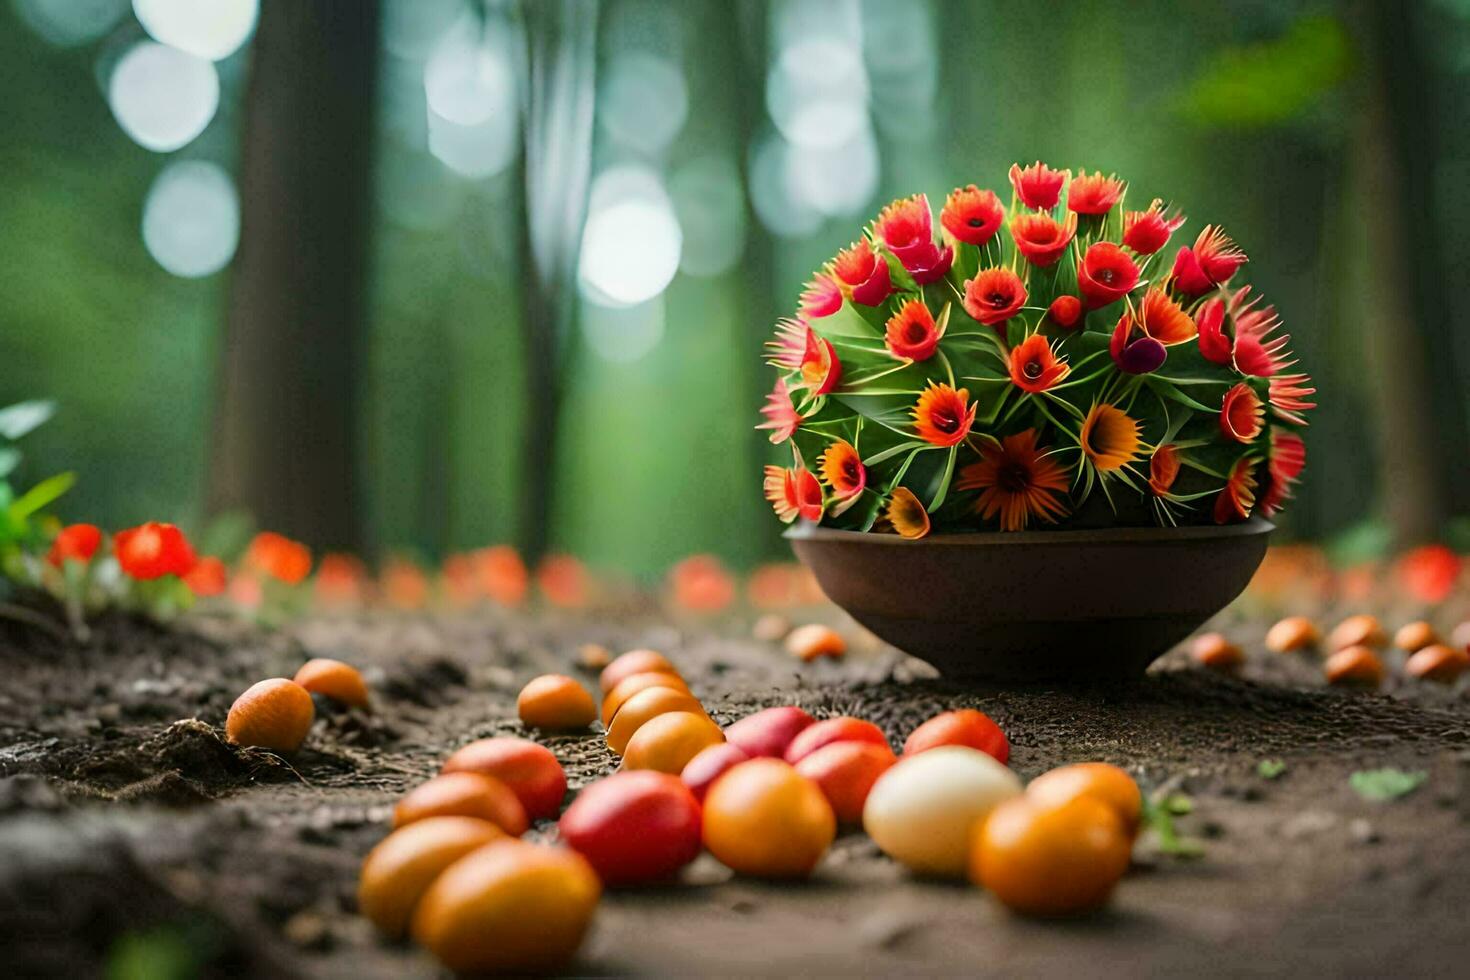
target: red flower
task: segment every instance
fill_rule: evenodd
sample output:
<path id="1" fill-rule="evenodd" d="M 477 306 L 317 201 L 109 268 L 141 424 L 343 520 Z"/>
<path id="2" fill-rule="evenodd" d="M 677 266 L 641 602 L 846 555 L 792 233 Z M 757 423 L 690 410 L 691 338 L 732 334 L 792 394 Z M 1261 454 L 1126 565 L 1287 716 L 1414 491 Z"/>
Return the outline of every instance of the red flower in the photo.
<path id="1" fill-rule="evenodd" d="M 228 577 L 226 567 L 220 558 L 208 556 L 199 559 L 193 568 L 184 577 L 184 582 L 196 596 L 206 597 L 221 595 L 226 591 Z"/>
<path id="2" fill-rule="evenodd" d="M 1418 601 L 1431 604 L 1442 602 L 1452 593 L 1463 569 L 1463 559 L 1448 547 L 1436 544 L 1414 548 L 1400 556 L 1395 567 L 1396 574 L 1403 588 Z"/>
<path id="3" fill-rule="evenodd" d="M 1059 224 L 1050 215 L 1038 213 L 1017 215 L 1009 227 L 1017 249 L 1034 267 L 1047 267 L 1055 263 L 1071 242 L 1076 232 L 1077 216 L 1069 211 L 1063 223 Z"/>
<path id="4" fill-rule="evenodd" d="M 1108 305 L 1129 293 L 1138 283 L 1139 269 L 1130 256 L 1118 245 L 1107 241 L 1091 244 L 1078 267 L 1078 286 L 1088 307 L 1097 308 Z"/>
<path id="5" fill-rule="evenodd" d="M 807 349 L 810 330 L 804 319 L 782 318 L 777 324 L 774 338 L 765 344 L 767 351 L 767 362 L 773 366 L 789 371 L 801 368 Z"/>
<path id="6" fill-rule="evenodd" d="M 1217 286 L 1227 283 L 1241 265 L 1247 261 L 1247 257 L 1218 226 L 1205 226 L 1192 247 L 1181 247 L 1177 255 L 1171 275 L 1175 285 L 1182 293 L 1191 296 L 1198 296 Z"/>
<path id="7" fill-rule="evenodd" d="M 806 339 L 806 349 L 801 365 L 801 373 L 803 382 L 814 395 L 824 395 L 834 390 L 840 382 L 842 367 L 831 342 L 818 336 L 809 329 Z"/>
<path id="8" fill-rule="evenodd" d="M 895 200 L 881 211 L 874 227 L 880 240 L 895 256 L 919 285 L 935 282 L 947 274 L 953 259 L 953 249 L 947 246 L 941 250 L 933 241 L 932 216 L 926 196 L 921 194 L 912 197 Z"/>
<path id="9" fill-rule="evenodd" d="M 103 532 L 97 527 L 90 524 L 74 524 L 61 528 L 52 543 L 46 559 L 48 563 L 58 568 L 62 567 L 65 561 L 70 560 L 86 563 L 90 561 L 100 546 Z"/>
<path id="10" fill-rule="evenodd" d="M 1048 309 L 1048 317 L 1059 326 L 1065 329 L 1071 329 L 1078 321 L 1082 313 L 1082 304 L 1078 298 L 1070 295 L 1063 295 L 1056 298 Z"/>
<path id="11" fill-rule="evenodd" d="M 1120 317 L 1114 329 L 1109 346 L 1111 357 L 1119 369 L 1130 374 L 1146 374 L 1161 368 L 1167 357 L 1167 351 L 1164 345 L 1156 339 L 1145 335 L 1133 338 L 1134 318 L 1131 312 L 1125 311 Z"/>
<path id="12" fill-rule="evenodd" d="M 854 502 L 866 487 L 866 470 L 856 449 L 845 440 L 838 439 L 827 448 L 820 459 L 820 468 L 822 479 L 832 490 L 838 502 L 833 511 L 834 515 L 839 514 Z"/>
<path id="13" fill-rule="evenodd" d="M 994 267 L 980 272 L 975 278 L 966 281 L 963 302 L 964 307 L 969 314 L 981 323 L 992 326 L 1002 324 L 1021 310 L 1027 300 L 1027 292 L 1020 278 L 1008 268 Z"/>
<path id="14" fill-rule="evenodd" d="M 842 292 L 856 303 L 868 306 L 878 306 L 892 293 L 889 267 L 884 259 L 874 253 L 867 239 L 861 239 L 846 249 L 839 251 L 833 262 L 833 270 L 839 282 Z"/>
<path id="15" fill-rule="evenodd" d="M 304 580 L 310 572 L 312 561 L 311 552 L 305 545 L 274 532 L 261 532 L 251 542 L 244 557 L 244 565 L 252 571 L 263 574 L 289 585 L 295 585 Z"/>
<path id="16" fill-rule="evenodd" d="M 1250 287 L 1246 286 L 1237 291 L 1231 298 L 1230 308 L 1235 327 L 1233 358 L 1236 367 L 1243 373 L 1258 377 L 1269 377 L 1294 364 L 1287 346 L 1290 337 L 1284 333 L 1273 337 L 1273 333 L 1282 325 L 1274 306 L 1255 308 L 1260 298 L 1248 300 Z"/>
<path id="17" fill-rule="evenodd" d="M 937 328 L 931 313 L 921 300 L 910 300 L 888 320 L 885 333 L 885 344 L 894 357 L 923 361 L 933 356 L 942 337 L 942 331 Z"/>
<path id="18" fill-rule="evenodd" d="M 1063 468 L 1036 445 L 1037 434 L 1034 428 L 998 440 L 988 439 L 981 446 L 982 461 L 964 467 L 955 485 L 956 490 L 982 489 L 973 509 L 985 520 L 998 517 L 1002 531 L 1023 531 L 1032 517 L 1052 524 L 1067 513 L 1067 477 Z"/>
<path id="19" fill-rule="evenodd" d="M 999 199 L 993 191 L 979 189 L 973 184 L 953 191 L 948 197 L 941 213 L 941 223 L 946 232 L 957 241 L 978 246 L 983 245 L 992 238 L 1004 220 L 1005 211 Z"/>
<path id="20" fill-rule="evenodd" d="M 1220 428 L 1225 438 L 1241 443 L 1251 443 L 1260 433 L 1264 424 L 1264 405 L 1249 384 L 1241 382 L 1229 389 L 1223 397 L 1219 421 Z"/>
<path id="21" fill-rule="evenodd" d="M 826 272 L 818 272 L 804 288 L 799 300 L 799 311 L 803 317 L 819 318 L 835 314 L 841 307 L 844 297 L 841 287 L 835 278 Z"/>
<path id="22" fill-rule="evenodd" d="M 1254 461 L 1248 457 L 1243 457 L 1235 463 L 1230 471 L 1225 485 L 1217 496 L 1214 507 L 1214 519 L 1217 525 L 1247 520 L 1255 506 L 1255 491 L 1257 483 L 1254 473 Z"/>
<path id="23" fill-rule="evenodd" d="M 1126 185 L 1114 175 L 1104 176 L 1100 171 L 1090 177 L 1084 169 L 1072 180 L 1069 188 L 1067 205 L 1070 210 L 1079 214 L 1092 215 L 1106 214 L 1121 199 Z"/>
<path id="24" fill-rule="evenodd" d="M 1275 415 L 1283 420 L 1299 426 L 1306 426 L 1308 422 L 1303 413 L 1316 407 L 1316 403 L 1305 400 L 1315 393 L 1316 389 L 1310 386 L 1311 380 L 1307 374 L 1278 375 L 1270 379 L 1268 386 L 1268 401 Z"/>
<path id="25" fill-rule="evenodd" d="M 1012 350 L 1009 360 L 1009 372 L 1012 382 L 1025 392 L 1034 394 L 1046 391 L 1063 380 L 1071 370 L 1066 364 L 1058 359 L 1050 343 L 1041 334 L 1033 334 Z"/>
<path id="26" fill-rule="evenodd" d="M 1154 494 L 1161 497 L 1169 494 L 1181 468 L 1181 463 L 1177 447 L 1172 444 L 1165 444 L 1156 448 L 1150 459 L 1150 473 L 1149 486 Z"/>
<path id="27" fill-rule="evenodd" d="M 1267 466 L 1269 483 L 1261 497 L 1260 504 L 1263 515 L 1269 517 L 1280 510 L 1285 501 L 1291 498 L 1293 489 L 1305 467 L 1306 451 L 1304 441 L 1293 432 L 1273 427 L 1270 437 L 1270 450 Z"/>
<path id="28" fill-rule="evenodd" d="M 1155 198 L 1147 210 L 1126 212 L 1124 218 L 1123 244 L 1139 255 L 1152 255 L 1164 247 L 1173 233 L 1185 223 L 1185 216 L 1178 214 L 1171 218 L 1164 216 L 1162 200 Z"/>
<path id="29" fill-rule="evenodd" d="M 768 420 L 755 427 L 760 430 L 772 429 L 769 439 L 772 444 L 779 444 L 792 436 L 803 420 L 802 416 L 797 412 L 790 396 L 785 377 L 778 377 L 773 391 L 766 396 L 766 405 L 760 410 Z"/>
<path id="30" fill-rule="evenodd" d="M 137 527 L 117 532 L 113 538 L 113 549 L 122 571 L 136 580 L 153 580 L 168 575 L 184 576 L 193 568 L 196 559 L 192 548 L 183 533 L 173 524 L 158 522 L 149 522 Z"/>
<path id="31" fill-rule="evenodd" d="M 772 505 L 778 517 L 785 523 L 790 523 L 799 516 L 812 521 L 819 521 L 823 512 L 822 489 L 815 476 L 802 466 L 790 469 L 769 465 L 764 470 L 764 490 L 766 498 Z"/>
<path id="32" fill-rule="evenodd" d="M 1234 346 L 1232 338 L 1224 333 L 1223 327 L 1225 312 L 1225 305 L 1222 299 L 1215 297 L 1202 304 L 1197 314 L 1197 324 L 1200 351 L 1205 358 L 1213 363 L 1221 365 L 1231 365 L 1233 361 L 1233 352 Z"/>
<path id="33" fill-rule="evenodd" d="M 933 445 L 943 447 L 953 446 L 962 441 L 969 432 L 979 404 L 969 404 L 967 389 L 956 390 L 947 384 L 930 381 L 930 386 L 923 391 L 912 413 L 916 431 L 920 438 Z"/>
<path id="34" fill-rule="evenodd" d="M 1069 174 L 1065 171 L 1054 170 L 1038 161 L 1024 168 L 1014 163 L 1009 172 L 1010 181 L 1018 197 L 1027 208 L 1039 210 L 1049 210 L 1056 206 L 1061 189 Z"/>

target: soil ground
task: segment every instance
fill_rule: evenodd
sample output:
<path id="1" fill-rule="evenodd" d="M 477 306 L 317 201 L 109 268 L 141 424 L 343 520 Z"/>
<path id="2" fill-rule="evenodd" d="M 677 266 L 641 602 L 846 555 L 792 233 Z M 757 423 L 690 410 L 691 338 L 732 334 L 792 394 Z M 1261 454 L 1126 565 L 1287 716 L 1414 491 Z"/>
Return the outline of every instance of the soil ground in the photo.
<path id="1" fill-rule="evenodd" d="M 917 722 L 946 707 L 979 706 L 1009 732 L 1013 767 L 1026 779 L 1061 763 L 1100 758 L 1127 767 L 1147 790 L 1178 790 L 1194 804 L 1176 826 L 1204 847 L 1192 861 L 1165 854 L 1146 836 L 1110 908 L 1084 920 L 1039 923 L 1013 917 L 979 889 L 912 879 L 857 833 L 842 836 L 810 884 L 781 886 L 733 878 L 706 855 L 676 885 L 606 896 L 574 972 L 595 974 L 1060 976 L 1287 973 L 1346 976 L 1465 975 L 1470 933 L 1470 690 L 1399 682 L 1383 695 L 1324 690 L 1315 661 L 1261 651 L 1262 623 L 1228 622 L 1223 627 L 1251 651 L 1243 677 L 1230 679 L 1191 668 L 1176 651 L 1138 682 L 1083 691 L 958 688 L 892 650 L 860 642 L 844 663 L 797 664 L 775 645 L 751 639 L 751 616 L 683 622 L 659 615 L 509 617 L 487 614 L 311 618 L 274 633 L 207 619 L 170 631 L 122 620 L 103 623 L 88 646 L 66 645 L 16 627 L 0 626 L 0 937 L 9 976 L 85 976 L 133 968 L 138 975 L 405 977 L 438 975 L 426 954 L 379 941 L 353 910 L 357 864 L 384 832 L 391 803 L 463 743 L 490 734 L 522 733 L 513 708 L 519 685 L 548 669 L 572 673 L 579 645 L 653 646 L 672 656 L 717 721 L 729 722 L 760 706 L 796 702 L 817 715 L 856 714 L 882 725 L 897 746 Z M 362 666 L 375 695 L 372 714 L 322 708 L 306 748 L 289 761 L 224 745 L 221 726 L 231 700 L 255 679 L 284 675 L 315 654 Z M 616 760 L 592 734 L 545 739 L 566 767 L 573 790 L 613 770 Z M 1348 785 L 1353 771 L 1386 766 L 1428 773 L 1422 788 L 1392 803 L 1368 802 Z M 1266 759 L 1286 764 L 1274 780 L 1256 771 Z"/>

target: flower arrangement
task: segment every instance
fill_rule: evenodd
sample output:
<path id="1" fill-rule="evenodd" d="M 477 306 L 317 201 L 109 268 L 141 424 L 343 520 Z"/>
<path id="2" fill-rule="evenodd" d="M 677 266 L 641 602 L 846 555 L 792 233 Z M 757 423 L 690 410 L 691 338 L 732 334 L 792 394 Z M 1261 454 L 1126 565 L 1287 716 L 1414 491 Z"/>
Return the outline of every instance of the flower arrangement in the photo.
<path id="1" fill-rule="evenodd" d="M 1010 168 L 1011 202 L 973 185 L 953 190 L 940 212 L 939 241 L 924 194 L 897 200 L 885 207 L 860 238 L 819 269 L 802 294 L 796 316 L 779 322 L 766 356 L 779 375 L 762 411 L 772 444 L 790 443 L 794 465 L 765 467 L 764 493 L 783 522 L 799 518 L 857 530 L 890 530 L 911 539 L 941 530 L 1236 522 L 1279 511 L 1305 468 L 1302 430 L 1315 388 L 1296 367 L 1276 310 L 1234 279 L 1248 256 L 1217 226 L 1207 226 L 1168 263 L 1162 252 L 1186 219 L 1156 198 L 1145 210 L 1125 210 L 1125 183 L 1114 175 L 1056 170 L 1041 163 Z"/>

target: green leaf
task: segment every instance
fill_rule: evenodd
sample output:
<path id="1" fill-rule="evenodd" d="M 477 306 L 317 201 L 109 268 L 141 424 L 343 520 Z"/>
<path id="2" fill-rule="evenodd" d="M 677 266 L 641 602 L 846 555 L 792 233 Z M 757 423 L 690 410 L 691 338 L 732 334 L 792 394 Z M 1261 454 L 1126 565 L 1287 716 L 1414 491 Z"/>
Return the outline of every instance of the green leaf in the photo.
<path id="1" fill-rule="evenodd" d="M 1286 772 L 1287 766 L 1284 762 L 1278 759 L 1266 759 L 1260 761 L 1255 768 L 1257 773 L 1262 779 L 1272 780 L 1276 779 Z"/>
<path id="2" fill-rule="evenodd" d="M 1354 772 L 1349 779 L 1350 786 L 1364 799 L 1376 802 L 1390 802 L 1412 793 L 1427 780 L 1427 772 L 1421 771 L 1406 772 L 1392 767 Z"/>
<path id="3" fill-rule="evenodd" d="M 49 420 L 55 412 L 55 402 L 41 400 L 33 400 L 12 405 L 0 410 L 0 437 L 13 441 L 18 440 Z"/>
<path id="4" fill-rule="evenodd" d="M 8 506 L 8 515 L 15 520 L 22 521 L 42 510 L 64 494 L 74 485 L 76 477 L 74 473 L 66 472 L 49 478 L 36 485 Z"/>

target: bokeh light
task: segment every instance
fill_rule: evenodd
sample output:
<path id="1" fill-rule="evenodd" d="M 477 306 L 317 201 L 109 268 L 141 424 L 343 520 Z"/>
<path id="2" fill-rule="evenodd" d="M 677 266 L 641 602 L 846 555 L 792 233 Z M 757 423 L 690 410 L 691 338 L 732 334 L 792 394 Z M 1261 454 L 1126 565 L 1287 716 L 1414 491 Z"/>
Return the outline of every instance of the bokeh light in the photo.
<path id="1" fill-rule="evenodd" d="M 651 156 L 663 153 L 683 129 L 688 113 L 688 96 L 684 75 L 678 65 L 663 57 L 644 52 L 635 52 L 618 56 L 610 63 L 599 85 L 598 102 L 598 120 L 609 137 L 622 146 Z"/>
<path id="2" fill-rule="evenodd" d="M 214 66 L 210 61 L 159 43 L 144 40 L 130 49 L 117 61 L 109 82 L 108 102 L 118 123 L 137 144 L 157 152 L 171 152 L 188 144 L 206 128 L 218 109 L 220 96 L 219 80 Z"/>
<path id="3" fill-rule="evenodd" d="M 591 303 L 585 306 L 580 317 L 581 330 L 588 347 L 602 360 L 617 364 L 629 364 L 640 360 L 655 348 L 663 337 L 665 329 L 666 309 L 664 298 L 661 294 L 645 302 L 630 306 L 614 307 Z"/>
<path id="4" fill-rule="evenodd" d="M 196 160 L 173 161 L 158 175 L 148 193 L 143 209 L 142 236 L 149 253 L 168 273 L 185 278 L 197 278 L 210 275 L 222 269 L 234 255 L 238 243 L 240 220 L 238 196 L 231 177 L 217 164 Z"/>
<path id="5" fill-rule="evenodd" d="M 509 61 L 507 39 L 487 26 L 485 35 L 454 29 L 437 46 L 424 68 L 424 84 L 428 117 L 428 147 L 431 153 L 454 171 L 468 177 L 481 178 L 500 172 L 514 160 L 518 145 L 516 85 Z"/>
<path id="6" fill-rule="evenodd" d="M 98 39 L 114 27 L 128 10 L 128 0 L 14 0 L 13 6 L 20 18 L 36 33 L 51 44 L 63 47 L 79 46 Z"/>
<path id="7" fill-rule="evenodd" d="M 607 306 L 630 306 L 643 303 L 662 293 L 678 270 L 682 246 L 682 231 L 670 199 L 658 174 L 645 168 L 630 165 L 611 168 L 598 175 L 590 189 L 588 217 L 583 232 L 579 277 L 584 295 L 592 302 Z"/>
<path id="8" fill-rule="evenodd" d="M 250 37 L 258 16 L 258 0 L 133 0 L 133 10 L 138 20 L 155 40 L 201 58 L 218 62 L 233 53 Z"/>
<path id="9" fill-rule="evenodd" d="M 733 161 L 725 157 L 701 157 L 689 161 L 676 169 L 670 179 L 669 190 L 683 235 L 680 270 L 690 275 L 708 277 L 717 276 L 731 269 L 739 260 L 744 251 L 747 229 L 746 213 L 740 175 Z"/>
<path id="10" fill-rule="evenodd" d="M 750 165 L 750 190 L 752 205 L 761 222 L 774 234 L 785 237 L 795 237 L 809 234 L 821 227 L 822 215 L 802 193 L 796 185 L 791 147 L 777 133 L 768 133 L 756 143 L 752 151 Z"/>
<path id="11" fill-rule="evenodd" d="M 790 169 L 790 183 L 795 193 L 824 215 L 836 217 L 855 214 L 863 210 L 876 191 L 879 179 L 879 152 L 876 139 L 865 118 L 862 126 L 847 143 L 833 146 L 793 146 L 787 162 Z"/>

